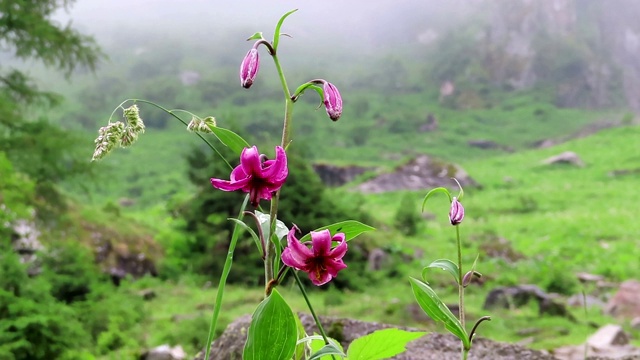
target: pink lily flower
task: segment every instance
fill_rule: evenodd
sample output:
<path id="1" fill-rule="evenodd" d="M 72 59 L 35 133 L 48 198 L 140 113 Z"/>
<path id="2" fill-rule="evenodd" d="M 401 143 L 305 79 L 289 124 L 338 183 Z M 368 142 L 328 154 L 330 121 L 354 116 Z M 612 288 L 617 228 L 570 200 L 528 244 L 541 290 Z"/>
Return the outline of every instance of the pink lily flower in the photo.
<path id="1" fill-rule="evenodd" d="M 311 248 L 300 242 L 295 236 L 295 232 L 300 230 L 295 225 L 287 235 L 288 245 L 284 250 L 281 256 L 283 263 L 288 266 L 308 273 L 311 280 L 316 286 L 325 284 L 335 277 L 339 271 L 347 267 L 342 259 L 347 250 L 347 244 L 344 233 L 338 233 L 332 236 L 328 230 L 324 230 L 310 233 L 311 237 Z M 333 250 L 331 246 L 334 241 L 339 243 Z"/>
<path id="2" fill-rule="evenodd" d="M 250 201 L 253 206 L 258 206 L 260 199 L 271 200 L 272 194 L 280 189 L 284 183 L 288 175 L 287 159 L 286 154 L 283 148 L 279 146 L 275 147 L 276 153 L 275 160 L 267 160 L 265 155 L 259 153 L 256 145 L 249 148 L 244 148 L 240 157 L 240 165 L 234 168 L 230 175 L 230 181 L 215 178 L 211 178 L 211 184 L 216 188 L 225 191 L 232 191 L 241 190 L 250 194 Z"/>

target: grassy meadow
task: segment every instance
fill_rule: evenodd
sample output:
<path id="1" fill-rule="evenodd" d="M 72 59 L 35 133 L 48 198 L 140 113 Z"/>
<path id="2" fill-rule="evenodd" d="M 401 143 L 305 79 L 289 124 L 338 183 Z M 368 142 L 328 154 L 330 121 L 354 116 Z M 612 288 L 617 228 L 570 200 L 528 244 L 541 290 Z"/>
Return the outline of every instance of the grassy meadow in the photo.
<path id="1" fill-rule="evenodd" d="M 559 317 L 539 316 L 537 305 L 533 303 L 518 309 L 485 311 L 481 308 L 486 295 L 493 287 L 520 284 L 535 284 L 546 290 L 561 293 L 563 298 L 595 290 L 580 284 L 575 277 L 578 272 L 600 274 L 613 283 L 636 277 L 640 257 L 639 230 L 634 204 L 640 201 L 636 188 L 639 179 L 633 174 L 611 177 L 610 172 L 617 170 L 632 170 L 638 168 L 637 143 L 633 139 L 640 136 L 640 127 L 623 126 L 601 131 L 590 136 L 543 149 L 532 149 L 477 158 L 461 159 L 460 163 L 482 187 L 465 189 L 466 218 L 461 228 L 464 249 L 463 261 L 468 267 L 479 253 L 478 269 L 487 280 L 482 286 L 474 285 L 467 288 L 468 316 L 472 319 L 489 313 L 493 320 L 482 327 L 479 335 L 500 341 L 521 342 L 538 349 L 549 349 L 568 344 L 579 344 L 595 331 L 592 324 L 602 325 L 617 321 L 602 315 L 600 309 L 570 308 L 577 322 Z M 410 310 L 413 299 L 407 280 L 408 276 L 420 277 L 422 268 L 437 258 L 455 258 L 455 233 L 447 219 L 448 204 L 444 196 L 432 198 L 427 204 L 426 212 L 430 215 L 420 224 L 418 235 L 406 237 L 389 225 L 405 192 L 365 195 L 365 206 L 380 225 L 378 231 L 354 240 L 373 244 L 395 253 L 405 254 L 415 259 L 407 263 L 394 257 L 382 272 L 391 276 L 381 275 L 374 286 L 368 286 L 362 291 L 330 290 L 312 292 L 312 300 L 320 314 L 399 324 L 443 332 L 443 327 L 413 316 Z M 151 316 L 141 326 L 147 346 L 165 342 L 182 344 L 191 352 L 196 351 L 205 335 L 216 288 L 205 288 L 206 278 L 185 275 L 182 280 L 166 282 L 149 279 L 130 284 L 128 291 L 150 287 L 157 291 L 158 297 L 145 304 Z M 223 324 L 245 314 L 250 314 L 261 297 L 261 289 L 231 285 L 227 291 L 221 320 Z M 431 283 L 448 303 L 456 303 L 457 291 L 449 277 L 434 270 L 429 274 Z M 587 165 L 582 168 L 566 165 L 542 165 L 541 160 L 564 151 L 575 151 Z M 283 294 L 297 311 L 305 311 L 305 306 L 292 283 L 282 285 Z M 415 200 L 415 211 L 419 212 L 426 190 L 410 193 Z M 496 253 L 516 254 L 509 258 L 499 257 Z M 346 189 L 330 190 L 339 197 Z"/>
<path id="2" fill-rule="evenodd" d="M 534 301 L 519 308 L 483 310 L 484 299 L 495 287 L 534 284 L 561 302 L 590 295 L 607 302 L 622 281 L 640 278 L 640 224 L 637 220 L 640 178 L 640 121 L 630 82 L 639 71 L 626 60 L 638 56 L 618 39 L 629 39 L 633 16 L 617 25 L 617 10 L 597 1 L 578 10 L 531 1 L 445 7 L 422 0 L 376 7 L 343 3 L 353 14 L 318 3 L 286 19 L 286 36 L 277 50 L 290 91 L 312 79 L 325 79 L 339 88 L 345 105 L 339 122 L 329 120 L 319 95 L 310 89 L 296 100 L 287 151 L 289 171 L 277 215 L 288 227 L 297 224 L 304 232 L 350 218 L 376 227 L 349 243 L 345 270 L 320 289 L 306 282 L 312 304 L 320 315 L 361 319 L 441 332 L 446 328 L 428 319 L 415 302 L 409 281 L 436 259 L 457 258 L 456 229 L 448 223 L 448 198 L 438 193 L 420 210 L 428 189 L 370 194 L 356 192 L 354 187 L 379 173 L 395 171 L 420 155 L 459 165 L 478 185 L 464 188 L 465 219 L 460 227 L 465 271 L 477 260 L 482 279 L 466 288 L 467 325 L 487 314 L 493 319 L 481 325 L 477 336 L 548 350 L 583 343 L 598 327 L 611 323 L 622 324 L 639 346 L 640 330 L 630 328 L 629 319 L 608 318 L 599 307 L 568 307 L 572 318 L 542 314 Z M 97 42 L 88 49 L 89 63 L 54 43 L 40 43 L 41 36 L 58 39 L 36 23 L 30 9 L 3 26 L 6 45 L 0 77 L 0 225 L 0 332 L 0 359 L 31 360 L 92 360 L 139 359 L 145 351 L 163 344 L 181 345 L 191 358 L 205 345 L 221 270 L 243 194 L 213 190 L 209 178 L 229 178 L 228 166 L 178 120 L 215 116 L 218 126 L 236 132 L 270 158 L 282 137 L 283 93 L 273 62 L 261 47 L 261 72 L 249 91 L 238 84 L 238 66 L 251 45 L 243 40 L 268 21 L 269 11 L 240 4 L 234 16 L 231 4 L 207 5 L 207 11 L 168 2 L 154 6 L 127 4 L 112 17 L 100 13 L 94 24 L 81 25 Z M 245 233 L 238 241 L 216 335 L 236 318 L 252 313 L 263 297 L 262 261 L 252 238 Z M 101 161 L 90 162 L 99 129 L 118 120 L 136 98 L 146 129 L 133 146 L 115 149 Z M 373 168 L 342 187 L 326 187 L 311 167 L 316 164 Z M 447 272 L 429 268 L 425 278 L 447 304 L 456 305 L 459 291 Z M 308 310 L 290 274 L 278 287 L 295 312 Z M 544 159 L 571 150 L 585 165 L 543 164 Z M 580 283 L 578 273 L 599 274 L 610 287 Z M 380 248 L 385 254 L 379 270 L 369 270 L 367 256 Z M 238 157 L 211 134 L 203 134 L 235 165 Z M 48 19 L 61 4 L 45 1 L 40 16 Z M 26 228 L 37 241 L 15 241 Z M 16 26 L 24 26 L 28 36 L 11 38 Z M 572 19 L 576 24 L 556 26 L 557 19 Z M 118 2 L 103 2 L 105 11 Z"/>

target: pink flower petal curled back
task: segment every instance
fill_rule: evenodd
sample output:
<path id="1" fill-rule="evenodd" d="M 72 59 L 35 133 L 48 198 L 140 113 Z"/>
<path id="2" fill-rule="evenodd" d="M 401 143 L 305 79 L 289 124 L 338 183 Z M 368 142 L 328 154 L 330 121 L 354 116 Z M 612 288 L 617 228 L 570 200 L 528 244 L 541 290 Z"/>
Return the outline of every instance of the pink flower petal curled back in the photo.
<path id="1" fill-rule="evenodd" d="M 311 249 L 299 241 L 294 235 L 298 229 L 294 224 L 287 237 L 288 245 L 284 250 L 281 257 L 284 264 L 288 266 L 308 273 L 311 280 L 315 285 L 319 286 L 325 284 L 338 275 L 339 271 L 347 267 L 344 263 L 342 259 L 347 250 L 347 244 L 344 233 L 338 233 L 332 236 L 328 230 L 324 230 L 310 233 L 311 237 Z M 333 242 L 339 242 L 335 248 L 331 248 Z"/>
<path id="2" fill-rule="evenodd" d="M 342 99 L 340 94 L 337 88 L 332 84 L 328 82 L 324 82 L 323 88 L 324 98 L 324 102 L 327 113 L 331 120 L 336 121 L 339 119 L 342 113 Z"/>
<path id="3" fill-rule="evenodd" d="M 279 146 L 276 147 L 276 156 L 274 160 L 263 160 L 267 156 L 260 154 L 256 146 L 249 148 L 244 148 L 240 157 L 240 164 L 232 170 L 230 177 L 230 181 L 219 179 L 211 178 L 211 184 L 216 188 L 225 191 L 232 191 L 241 190 L 250 194 L 250 201 L 253 206 L 258 206 L 260 199 L 271 200 L 272 194 L 280 189 L 284 183 L 288 175 L 287 159 L 286 154 L 283 148 Z"/>

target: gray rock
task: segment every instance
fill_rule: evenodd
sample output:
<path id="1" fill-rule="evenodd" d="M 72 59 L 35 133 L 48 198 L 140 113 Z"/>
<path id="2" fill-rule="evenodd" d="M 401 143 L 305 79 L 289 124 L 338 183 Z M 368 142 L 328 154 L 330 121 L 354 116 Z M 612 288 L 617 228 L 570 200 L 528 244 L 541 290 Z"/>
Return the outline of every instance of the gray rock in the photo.
<path id="1" fill-rule="evenodd" d="M 146 353 L 141 356 L 141 360 L 182 360 L 186 359 L 187 355 L 184 351 L 182 347 L 178 345 L 174 347 L 164 344 L 150 350 Z"/>
<path id="2" fill-rule="evenodd" d="M 460 341 L 452 335 L 431 333 L 409 344 L 406 352 L 393 358 L 399 360 L 460 360 Z M 531 350 L 519 345 L 500 343 L 482 338 L 475 338 L 468 360 L 510 360 L 514 359 L 527 360 L 556 360 L 553 356 L 535 350 Z M 251 316 L 247 315 L 238 319 L 229 325 L 223 334 L 213 343 L 211 359 L 224 360 L 235 359 L 240 360 Z M 392 327 L 390 325 L 346 319 L 326 318 L 320 319 L 330 336 L 336 338 L 347 349 L 349 344 L 355 339 L 368 334 L 376 330 Z M 312 317 L 308 315 L 301 315 L 301 320 L 306 329 L 307 333 L 317 333 Z M 194 360 L 204 360 L 204 350 L 196 356 Z M 418 331 L 419 330 L 401 327 L 402 329 Z"/>
<path id="3" fill-rule="evenodd" d="M 460 166 L 434 159 L 426 155 L 419 155 L 404 165 L 400 166 L 393 172 L 381 174 L 370 180 L 364 182 L 355 187 L 355 190 L 367 193 L 380 193 L 401 190 L 423 190 L 441 186 L 450 188 L 457 192 L 457 185 L 450 178 L 456 178 L 463 187 L 474 186 L 479 186 Z"/>
<path id="4" fill-rule="evenodd" d="M 627 319 L 632 319 L 636 317 L 640 317 L 640 281 L 634 280 L 627 280 L 621 284 L 617 292 L 609 301 L 605 309 L 605 313 L 612 316 Z"/>
<path id="5" fill-rule="evenodd" d="M 534 285 L 521 285 L 510 287 L 499 287 L 490 291 L 485 300 L 483 307 L 484 309 L 521 307 L 532 301 L 538 302 L 539 306 L 539 314 L 544 315 L 559 316 L 567 318 L 572 321 L 576 321 L 574 317 L 567 309 L 564 304 L 558 302 L 552 294 L 548 294 L 538 287 Z"/>
<path id="6" fill-rule="evenodd" d="M 640 348 L 629 345 L 629 336 L 623 331 L 621 326 L 610 324 L 602 327 L 589 337 L 586 344 L 575 346 L 567 346 L 555 350 L 554 355 L 561 360 L 581 360 L 585 358 L 585 351 L 587 355 L 586 360 L 598 360 L 615 359 L 620 360 L 624 359 L 629 360 L 636 359 L 640 359 Z"/>
<path id="7" fill-rule="evenodd" d="M 567 164 L 579 167 L 584 167 L 585 165 L 581 158 L 574 152 L 566 151 L 562 153 L 548 158 L 543 160 L 543 164 L 551 165 L 554 164 Z"/>

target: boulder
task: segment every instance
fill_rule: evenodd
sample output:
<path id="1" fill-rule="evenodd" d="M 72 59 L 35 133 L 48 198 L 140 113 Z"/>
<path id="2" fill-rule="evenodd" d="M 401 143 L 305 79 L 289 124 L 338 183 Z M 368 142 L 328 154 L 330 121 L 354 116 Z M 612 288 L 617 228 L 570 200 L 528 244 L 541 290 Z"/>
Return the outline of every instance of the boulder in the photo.
<path id="1" fill-rule="evenodd" d="M 340 166 L 325 164 L 312 164 L 313 169 L 320 178 L 324 185 L 329 186 L 341 186 L 353 180 L 358 176 L 368 171 L 374 170 L 375 169 L 370 167 L 350 166 Z"/>
<path id="2" fill-rule="evenodd" d="M 636 317 L 640 317 L 640 281 L 634 280 L 627 280 L 621 284 L 617 292 L 609 301 L 605 309 L 605 313 L 609 315 L 623 319 L 632 319 Z"/>
<path id="3" fill-rule="evenodd" d="M 598 329 L 594 334 L 590 336 L 585 344 L 574 346 L 567 346 L 556 349 L 553 353 L 559 360 L 580 360 L 585 359 L 585 352 L 586 350 L 587 360 L 596 360 L 615 359 L 620 360 L 624 359 L 629 360 L 636 359 L 640 359 L 640 348 L 629 345 L 629 335 L 624 332 L 621 326 L 612 324 L 608 324 Z"/>
<path id="4" fill-rule="evenodd" d="M 388 260 L 389 256 L 384 250 L 379 248 L 375 248 L 369 252 L 367 263 L 367 269 L 370 271 L 376 271 L 381 270 L 384 264 Z"/>
<path id="5" fill-rule="evenodd" d="M 534 301 L 538 302 L 540 315 L 544 315 L 559 316 L 567 318 L 572 321 L 576 321 L 574 317 L 567 309 L 565 305 L 557 301 L 552 294 L 548 294 L 535 285 L 520 285 L 511 287 L 499 287 L 490 291 L 485 300 L 483 307 L 485 309 L 504 308 L 508 309 L 513 307 L 517 308 L 526 305 L 530 301 Z"/>
<path id="6" fill-rule="evenodd" d="M 430 333 L 408 344 L 406 352 L 393 358 L 399 360 L 460 360 L 460 340 L 449 334 Z M 501 343 L 478 337 L 474 339 L 473 345 L 468 360 L 510 360 L 514 359 L 525 360 L 556 360 L 553 356 L 540 351 L 528 349 L 520 345 Z M 230 359 L 241 359 L 242 351 L 250 322 L 250 316 L 247 315 L 237 319 L 227 327 L 225 331 L 212 345 L 211 359 L 225 360 Z M 392 327 L 391 325 L 347 319 L 341 319 L 326 317 L 321 317 L 321 321 L 329 336 L 339 341 L 346 349 L 353 340 L 377 330 Z M 318 331 L 311 316 L 307 315 L 300 315 L 301 320 L 308 334 L 317 333 Z M 204 351 L 201 351 L 194 360 L 204 360 Z M 411 331 L 420 331 L 418 330 L 399 326 L 399 328 Z"/>
<path id="7" fill-rule="evenodd" d="M 485 150 L 496 149 L 503 150 L 509 152 L 513 152 L 513 149 L 510 147 L 501 145 L 491 140 L 470 140 L 466 143 L 471 147 L 477 148 Z"/>
<path id="8" fill-rule="evenodd" d="M 580 167 L 584 167 L 585 165 L 581 158 L 574 152 L 566 151 L 562 153 L 548 158 L 543 160 L 543 164 L 549 165 L 558 164 L 566 164 L 575 166 Z"/>
<path id="9" fill-rule="evenodd" d="M 451 178 L 456 178 L 463 187 L 474 186 L 478 186 L 477 182 L 470 177 L 461 167 L 455 164 L 434 159 L 426 155 L 419 155 L 414 158 L 404 165 L 398 167 L 395 171 L 381 174 L 356 186 L 355 190 L 367 193 L 380 193 L 401 190 L 425 190 L 437 187 L 448 187 L 458 192 L 457 186 Z"/>
<path id="10" fill-rule="evenodd" d="M 152 349 L 145 353 L 140 356 L 141 360 L 182 360 L 186 359 L 187 355 L 183 349 L 180 345 L 173 347 L 165 344 Z"/>
<path id="11" fill-rule="evenodd" d="M 438 128 L 438 122 L 434 115 L 430 113 L 427 117 L 426 121 L 419 126 L 418 131 L 421 132 L 432 132 L 437 130 Z"/>

